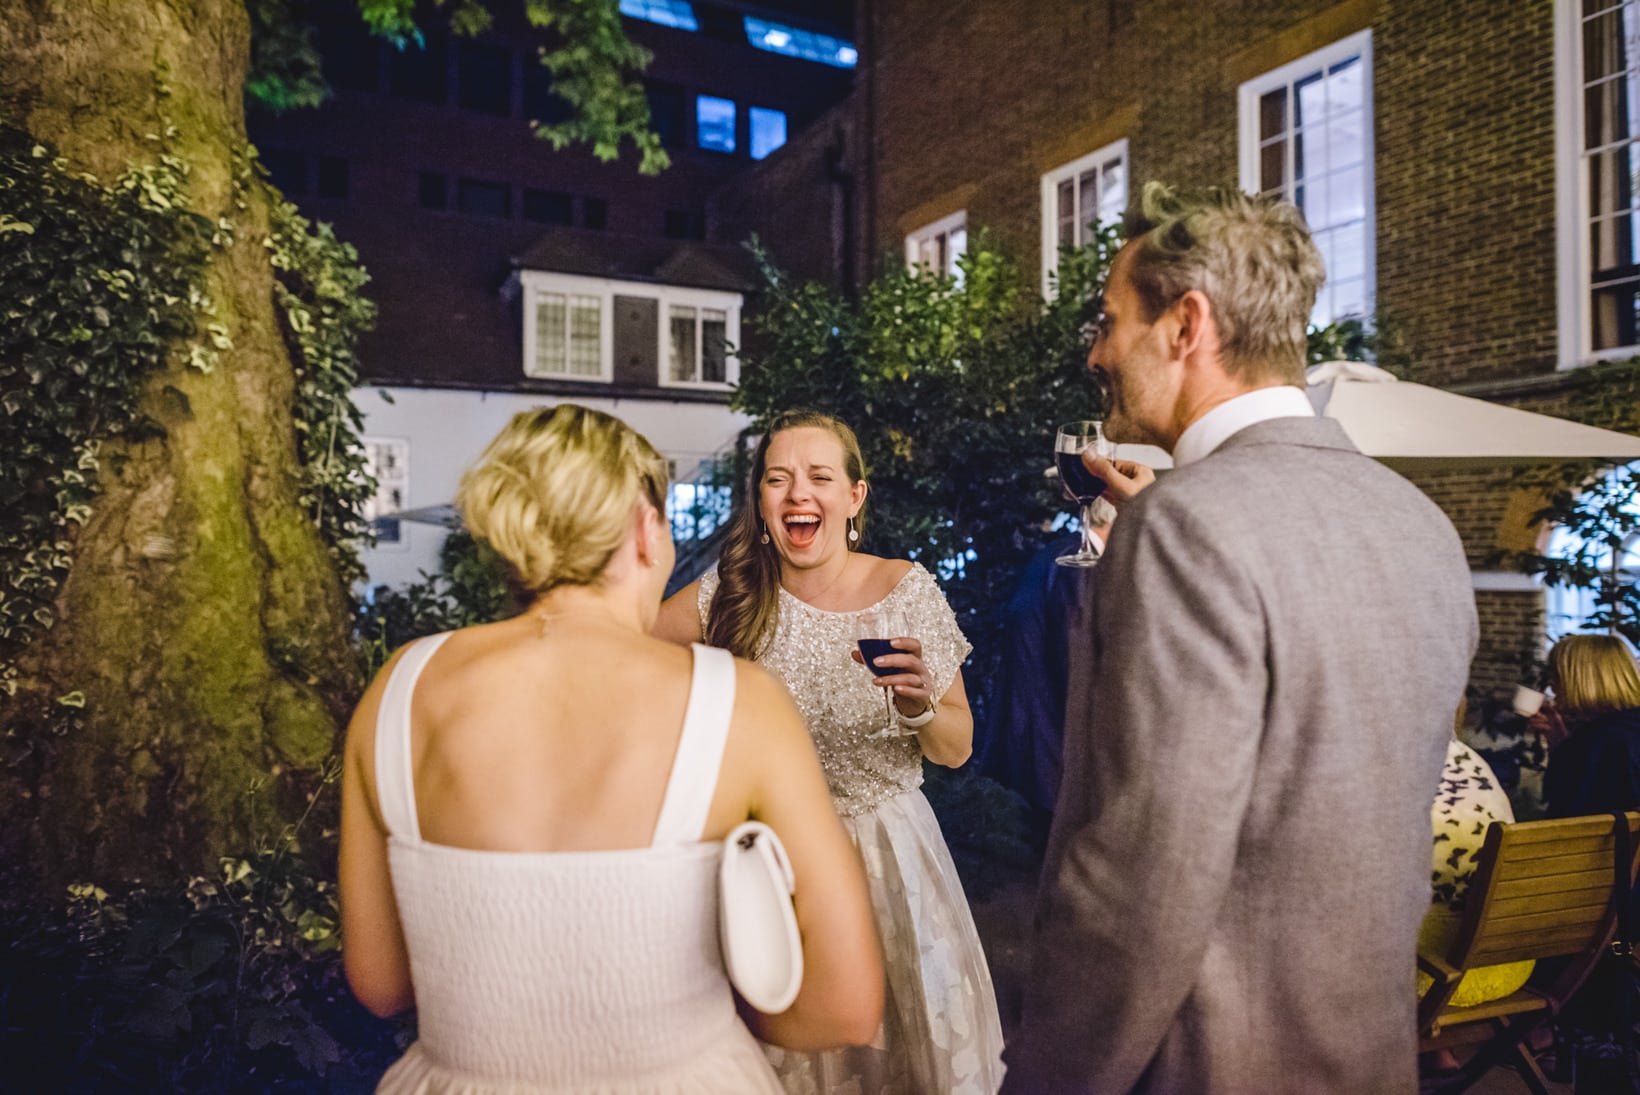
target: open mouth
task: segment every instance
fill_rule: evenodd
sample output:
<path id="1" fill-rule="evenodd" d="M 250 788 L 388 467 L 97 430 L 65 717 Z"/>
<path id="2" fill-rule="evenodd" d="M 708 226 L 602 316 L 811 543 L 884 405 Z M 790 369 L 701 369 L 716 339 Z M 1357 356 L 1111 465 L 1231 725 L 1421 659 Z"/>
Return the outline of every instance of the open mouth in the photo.
<path id="1" fill-rule="evenodd" d="M 783 524 L 789 540 L 795 547 L 805 547 L 813 543 L 819 533 L 821 521 L 817 515 L 807 514 L 795 514 L 784 517 Z"/>

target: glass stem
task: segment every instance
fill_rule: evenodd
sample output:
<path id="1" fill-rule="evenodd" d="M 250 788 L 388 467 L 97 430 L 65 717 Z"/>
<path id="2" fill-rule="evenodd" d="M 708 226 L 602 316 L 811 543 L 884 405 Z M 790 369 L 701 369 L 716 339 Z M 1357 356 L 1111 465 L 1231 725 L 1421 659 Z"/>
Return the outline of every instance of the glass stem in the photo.
<path id="1" fill-rule="evenodd" d="M 1082 551 L 1086 556 L 1096 557 L 1101 554 L 1100 550 L 1096 547 L 1092 527 L 1093 501 L 1081 505 L 1081 515 Z"/>

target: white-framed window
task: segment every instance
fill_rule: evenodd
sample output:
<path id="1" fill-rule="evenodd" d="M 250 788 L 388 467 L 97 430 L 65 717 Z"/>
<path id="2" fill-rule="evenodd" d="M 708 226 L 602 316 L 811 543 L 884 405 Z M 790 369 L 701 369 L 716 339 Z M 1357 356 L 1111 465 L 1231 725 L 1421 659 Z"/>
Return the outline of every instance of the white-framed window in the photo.
<path id="1" fill-rule="evenodd" d="M 524 374 L 534 377 L 598 381 L 611 379 L 609 296 L 594 279 L 563 279 L 527 284 Z"/>
<path id="2" fill-rule="evenodd" d="M 1129 181 L 1127 142 L 1124 138 L 1042 175 L 1041 192 L 1043 290 L 1045 297 L 1053 292 L 1053 280 L 1060 250 L 1065 247 L 1080 247 L 1093 239 L 1099 225 L 1120 221 L 1128 201 Z"/>
<path id="3" fill-rule="evenodd" d="M 1559 360 L 1562 369 L 1605 358 L 1632 356 L 1640 345 L 1640 168 L 1640 0 L 1557 0 L 1555 33 Z"/>
<path id="4" fill-rule="evenodd" d="M 361 440 L 365 450 L 367 471 L 377 482 L 376 492 L 363 503 L 362 516 L 370 523 L 378 548 L 404 548 L 408 546 L 402 534 L 401 522 L 395 516 L 406 507 L 408 500 L 409 439 L 365 436 Z"/>
<path id="5" fill-rule="evenodd" d="M 962 275 L 956 260 L 965 253 L 967 244 L 966 211 L 961 210 L 910 233 L 906 238 L 906 261 L 908 266 L 921 266 L 930 271 L 961 279 Z"/>
<path id="6" fill-rule="evenodd" d="M 1326 265 L 1327 280 L 1317 299 L 1311 322 L 1322 326 L 1348 317 L 1370 317 L 1375 293 L 1375 220 L 1372 121 L 1372 32 L 1366 29 L 1244 84 L 1239 88 L 1240 176 L 1242 189 L 1254 194 L 1279 194 L 1300 206 Z"/>
<path id="7" fill-rule="evenodd" d="M 617 280 L 542 271 L 523 271 L 520 277 L 524 303 L 524 374 L 529 377 L 613 383 L 615 348 L 614 317 L 615 297 L 634 298 L 654 303 L 654 343 L 641 356 L 655 363 L 654 375 L 645 375 L 642 382 L 662 387 L 690 387 L 723 391 L 738 381 L 739 360 L 729 349 L 740 342 L 741 293 Z"/>

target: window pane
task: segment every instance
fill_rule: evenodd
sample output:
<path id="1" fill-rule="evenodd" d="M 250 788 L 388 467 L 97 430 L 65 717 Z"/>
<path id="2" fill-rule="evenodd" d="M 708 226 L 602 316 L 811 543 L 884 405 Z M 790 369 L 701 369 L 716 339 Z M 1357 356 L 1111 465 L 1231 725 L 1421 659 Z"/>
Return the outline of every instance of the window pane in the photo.
<path id="1" fill-rule="evenodd" d="M 1078 193 L 1079 221 L 1077 243 L 1082 244 L 1088 242 L 1092 237 L 1097 224 L 1099 208 L 1098 193 L 1098 177 L 1097 168 L 1083 173 L 1079 179 Z"/>
<path id="2" fill-rule="evenodd" d="M 1072 180 L 1066 178 L 1057 185 L 1056 218 L 1057 226 L 1056 239 L 1058 247 L 1075 246 L 1075 231 L 1074 185 Z"/>
<path id="3" fill-rule="evenodd" d="M 692 5 L 688 0 L 621 0 L 619 7 L 621 14 L 659 25 L 687 31 L 697 31 L 699 27 Z"/>
<path id="4" fill-rule="evenodd" d="M 679 147 L 686 141 L 686 98 L 682 90 L 671 85 L 653 83 L 646 86 L 646 95 L 650 112 L 651 126 L 666 147 Z"/>
<path id="5" fill-rule="evenodd" d="M 690 382 L 697 379 L 696 366 L 695 309 L 691 307 L 672 305 L 669 310 L 670 325 L 670 376 L 673 381 Z"/>
<path id="6" fill-rule="evenodd" d="M 1333 241 L 1333 261 L 1327 272 L 1329 281 L 1342 281 L 1348 279 L 1361 279 L 1365 273 L 1365 223 L 1358 220 L 1331 230 Z"/>
<path id="7" fill-rule="evenodd" d="M 962 273 L 957 264 L 957 259 L 966 253 L 966 227 L 959 227 L 951 230 L 948 236 L 948 248 L 945 272 L 954 277 L 961 279 Z"/>
<path id="8" fill-rule="evenodd" d="M 601 300 L 597 297 L 576 295 L 570 298 L 570 328 L 568 373 L 578 376 L 600 376 L 602 372 L 600 331 L 601 321 Z"/>
<path id="9" fill-rule="evenodd" d="M 1127 202 L 1127 187 L 1125 165 L 1120 157 L 1106 163 L 1102 170 L 1101 177 L 1098 216 L 1100 223 L 1105 224 L 1118 222 L 1121 218 Z"/>
<path id="10" fill-rule="evenodd" d="M 756 48 L 844 68 L 853 68 L 858 60 L 858 52 L 850 42 L 827 35 L 768 21 L 750 16 L 744 16 L 744 27 L 747 40 Z"/>
<path id="11" fill-rule="evenodd" d="M 755 160 L 760 160 L 785 144 L 787 139 L 787 118 L 783 111 L 753 106 L 749 108 L 750 142 L 750 155 Z"/>
<path id="12" fill-rule="evenodd" d="M 566 299 L 562 294 L 550 293 L 538 293 L 536 299 L 536 352 L 535 375 L 560 375 L 566 372 Z"/>
<path id="13" fill-rule="evenodd" d="M 459 70 L 458 103 L 464 109 L 500 116 L 510 116 L 512 108 L 513 57 L 511 51 L 500 47 L 464 42 L 459 49 L 458 60 Z"/>
<path id="14" fill-rule="evenodd" d="M 727 153 L 734 153 L 736 146 L 735 127 L 736 104 L 732 101 L 711 96 L 697 96 L 697 143 L 700 148 Z"/>
<path id="15" fill-rule="evenodd" d="M 1327 82 L 1327 100 L 1329 113 L 1333 114 L 1360 109 L 1364 106 L 1363 82 L 1364 66 L 1359 55 L 1334 64 L 1329 70 Z"/>
<path id="16" fill-rule="evenodd" d="M 1287 128 L 1286 114 L 1287 106 L 1286 88 L 1284 87 L 1265 93 L 1260 99 L 1259 107 L 1260 127 L 1260 141 L 1268 140 L 1284 134 Z"/>
<path id="17" fill-rule="evenodd" d="M 602 230 L 606 228 L 607 222 L 607 202 L 604 198 L 584 197 L 582 203 L 582 226 L 589 229 Z"/>
<path id="18" fill-rule="evenodd" d="M 443 41 L 429 38 L 421 48 L 412 42 L 397 50 L 390 51 L 391 67 L 390 84 L 393 94 L 433 104 L 445 104 L 448 96 L 448 71 L 446 47 Z"/>
<path id="19" fill-rule="evenodd" d="M 1586 21 L 1584 25 L 1584 57 L 1583 80 L 1587 83 L 1625 71 L 1627 60 L 1621 10 L 1614 9 Z"/>
<path id="20" fill-rule="evenodd" d="M 475 215 L 502 218 L 511 217 L 510 198 L 511 191 L 508 184 L 477 180 L 463 179 L 458 182 L 458 210 Z"/>
<path id="21" fill-rule="evenodd" d="M 705 382 L 726 382 L 726 311 L 713 309 L 703 309 L 701 314 L 702 332 L 702 378 Z"/>
<path id="22" fill-rule="evenodd" d="M 1356 278 L 1339 281 L 1330 289 L 1331 323 L 1352 317 L 1359 318 L 1364 316 L 1366 310 L 1365 283 L 1363 279 Z"/>
<path id="23" fill-rule="evenodd" d="M 1323 120 L 1325 116 L 1325 97 L 1322 72 L 1317 71 L 1301 78 L 1293 84 L 1294 100 L 1294 114 L 1293 125 L 1294 129 L 1301 129 L 1305 126 Z"/>
<path id="24" fill-rule="evenodd" d="M 1328 224 L 1340 224 L 1360 221 L 1365 215 L 1365 175 L 1362 167 L 1353 167 L 1330 175 L 1328 191 L 1330 203 Z"/>
<path id="25" fill-rule="evenodd" d="M 522 214 L 525 220 L 537 223 L 567 225 L 572 224 L 572 207 L 571 196 L 567 193 L 526 188 L 523 193 Z"/>
<path id="26" fill-rule="evenodd" d="M 553 90 L 552 74 L 546 66 L 537 59 L 526 56 L 524 66 L 524 117 L 532 123 L 547 124 L 557 124 L 568 120 L 574 113 L 570 103 Z"/>
<path id="27" fill-rule="evenodd" d="M 1285 172 L 1286 146 L 1284 142 L 1278 140 L 1264 145 L 1260 150 L 1260 178 L 1259 185 L 1261 193 L 1283 193 L 1286 185 Z"/>

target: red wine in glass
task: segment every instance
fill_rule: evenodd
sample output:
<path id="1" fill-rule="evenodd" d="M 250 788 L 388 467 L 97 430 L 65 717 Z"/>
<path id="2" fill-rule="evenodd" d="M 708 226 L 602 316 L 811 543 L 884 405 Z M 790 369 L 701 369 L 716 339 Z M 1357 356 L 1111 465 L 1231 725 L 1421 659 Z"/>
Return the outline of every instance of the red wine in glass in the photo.
<path id="1" fill-rule="evenodd" d="M 1085 505 L 1097 499 L 1106 490 L 1107 482 L 1087 469 L 1079 452 L 1058 452 L 1054 458 L 1061 482 L 1078 503 Z"/>
<path id="2" fill-rule="evenodd" d="M 899 666 L 876 666 L 874 659 L 880 656 L 897 653 L 890 640 L 881 638 L 859 638 L 857 643 L 866 665 L 877 676 L 887 676 L 904 671 Z"/>

